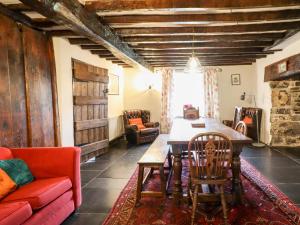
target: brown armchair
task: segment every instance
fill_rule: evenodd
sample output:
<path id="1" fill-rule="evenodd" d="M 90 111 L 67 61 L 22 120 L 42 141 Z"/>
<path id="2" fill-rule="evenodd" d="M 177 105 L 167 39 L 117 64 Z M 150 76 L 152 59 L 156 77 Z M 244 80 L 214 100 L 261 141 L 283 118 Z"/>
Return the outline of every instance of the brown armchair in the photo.
<path id="1" fill-rule="evenodd" d="M 125 129 L 126 138 L 128 142 L 134 144 L 138 144 L 150 142 L 154 141 L 155 139 L 159 134 L 159 123 L 157 122 L 150 122 L 150 111 L 146 110 L 127 110 L 123 112 L 124 127 Z M 142 122 L 145 127 L 146 128 L 138 129 L 138 126 L 134 124 L 130 124 L 129 119 L 133 119 L 135 118 L 141 118 Z"/>

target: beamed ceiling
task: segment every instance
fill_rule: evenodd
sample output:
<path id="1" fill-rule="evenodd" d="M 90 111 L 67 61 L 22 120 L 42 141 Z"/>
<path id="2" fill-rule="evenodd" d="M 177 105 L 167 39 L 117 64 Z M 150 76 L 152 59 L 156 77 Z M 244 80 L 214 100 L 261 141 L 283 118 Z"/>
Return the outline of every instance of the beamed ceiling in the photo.
<path id="1" fill-rule="evenodd" d="M 72 44 L 88 50 L 102 58 L 109 60 L 124 67 L 142 66 L 151 70 L 155 67 L 183 67 L 193 52 L 198 56 L 201 63 L 206 66 L 237 65 L 243 65 L 252 64 L 257 59 L 262 58 L 279 50 L 275 47 L 280 43 L 300 30 L 300 0 L 185 0 L 136 0 L 50 0 L 0 0 L 0 12 L 36 29 L 47 32 L 52 35 L 66 38 Z"/>

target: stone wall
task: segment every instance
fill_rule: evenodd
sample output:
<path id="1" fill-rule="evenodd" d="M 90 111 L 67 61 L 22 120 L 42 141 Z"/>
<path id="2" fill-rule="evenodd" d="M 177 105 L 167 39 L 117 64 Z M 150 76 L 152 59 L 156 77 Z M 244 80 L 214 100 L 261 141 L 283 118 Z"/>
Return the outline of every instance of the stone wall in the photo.
<path id="1" fill-rule="evenodd" d="M 287 80 L 283 81 L 274 81 L 270 82 L 270 86 L 272 90 L 272 101 L 271 118 L 270 116 L 271 124 L 271 133 L 272 137 L 271 144 L 272 146 L 283 147 L 300 147 L 300 80 Z"/>

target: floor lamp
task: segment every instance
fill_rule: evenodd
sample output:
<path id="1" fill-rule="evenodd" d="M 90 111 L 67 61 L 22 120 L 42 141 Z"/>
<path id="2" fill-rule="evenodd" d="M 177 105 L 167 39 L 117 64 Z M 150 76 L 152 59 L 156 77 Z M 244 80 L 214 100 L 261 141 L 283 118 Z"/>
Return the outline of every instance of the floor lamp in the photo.
<path id="1" fill-rule="evenodd" d="M 260 133 L 258 119 L 258 111 L 257 109 L 255 113 L 256 121 L 257 137 L 257 142 L 253 142 L 252 145 L 252 146 L 256 147 L 261 148 L 265 146 L 265 144 L 260 142 Z"/>
<path id="2" fill-rule="evenodd" d="M 253 141 L 252 146 L 260 148 L 264 147 L 265 145 L 264 143 L 260 142 L 260 133 L 258 119 L 258 110 L 255 111 L 256 126 L 257 138 L 257 142 L 254 142 Z M 254 105 L 256 108 L 256 102 L 255 95 L 248 95 L 251 99 L 253 96 Z M 244 101 L 246 97 L 246 93 L 245 92 L 241 95 L 240 99 L 243 101 Z"/>

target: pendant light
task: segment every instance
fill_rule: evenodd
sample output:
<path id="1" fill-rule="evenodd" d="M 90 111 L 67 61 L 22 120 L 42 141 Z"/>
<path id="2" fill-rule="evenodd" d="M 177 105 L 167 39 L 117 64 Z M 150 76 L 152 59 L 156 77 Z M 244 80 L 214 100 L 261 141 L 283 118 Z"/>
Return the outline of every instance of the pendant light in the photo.
<path id="1" fill-rule="evenodd" d="M 184 71 L 188 73 L 202 72 L 203 70 L 203 68 L 198 58 L 199 57 L 196 57 L 194 50 L 194 36 L 195 32 L 194 31 L 194 26 L 193 29 L 193 34 L 192 51 L 192 55 L 188 60 L 185 68 Z"/>

